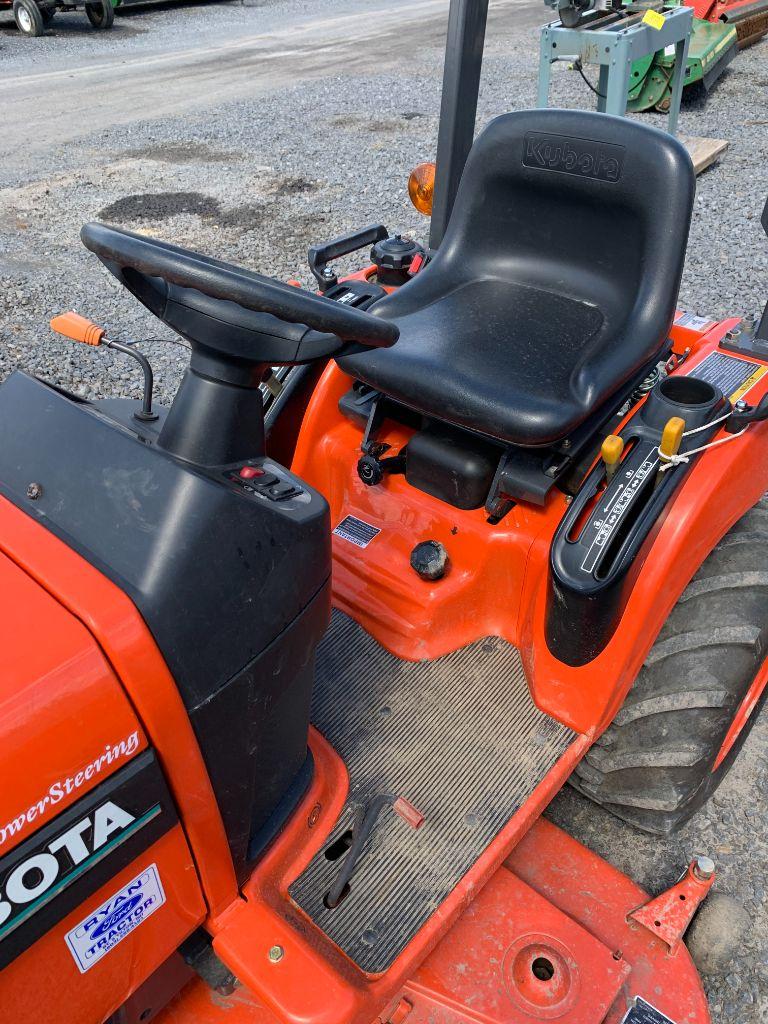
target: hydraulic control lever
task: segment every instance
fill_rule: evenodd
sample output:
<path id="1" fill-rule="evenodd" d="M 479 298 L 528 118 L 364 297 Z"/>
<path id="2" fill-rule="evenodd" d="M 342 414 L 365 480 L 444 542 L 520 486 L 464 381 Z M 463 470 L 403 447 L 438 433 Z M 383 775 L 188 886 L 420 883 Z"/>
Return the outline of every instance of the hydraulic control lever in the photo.
<path id="1" fill-rule="evenodd" d="M 142 370 L 144 378 L 144 388 L 141 409 L 133 413 L 134 418 L 145 422 L 157 420 L 158 414 L 152 410 L 153 384 L 153 371 L 147 358 L 138 350 L 132 347 L 107 338 L 104 329 L 93 323 L 75 312 L 71 311 L 54 317 L 50 322 L 51 330 L 71 340 L 95 347 L 104 346 L 130 356 L 138 362 Z"/>
<path id="2" fill-rule="evenodd" d="M 725 430 L 731 434 L 739 433 L 751 424 L 768 419 L 768 393 L 760 401 L 757 406 L 752 406 L 742 400 L 736 402 L 732 412 L 725 424 Z"/>
<path id="3" fill-rule="evenodd" d="M 383 810 L 390 807 L 408 827 L 416 831 L 424 824 L 425 816 L 406 799 L 389 793 L 376 795 L 367 805 L 360 805 L 356 808 L 351 829 L 351 844 L 344 858 L 341 868 L 324 901 L 329 910 L 339 906 L 348 893 L 352 877 Z"/>
<path id="4" fill-rule="evenodd" d="M 406 452 L 405 448 L 397 456 L 381 457 L 392 447 L 388 444 L 375 441 L 376 435 L 385 418 L 385 397 L 380 394 L 373 399 L 361 447 L 362 454 L 357 463 L 357 473 L 362 482 L 368 486 L 374 486 L 380 483 L 386 474 L 405 474 L 406 466 Z"/>
<path id="5" fill-rule="evenodd" d="M 338 237 L 325 243 L 309 247 L 308 258 L 309 267 L 318 284 L 319 289 L 323 294 L 338 283 L 338 276 L 327 267 L 332 261 L 390 237 L 386 226 L 379 224 L 373 224 L 353 233 Z"/>

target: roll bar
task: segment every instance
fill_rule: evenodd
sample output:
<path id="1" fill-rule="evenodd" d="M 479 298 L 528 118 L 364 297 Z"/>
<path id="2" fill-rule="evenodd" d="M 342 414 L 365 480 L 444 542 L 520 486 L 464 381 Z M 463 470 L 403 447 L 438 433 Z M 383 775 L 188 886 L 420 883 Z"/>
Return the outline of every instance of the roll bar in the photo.
<path id="1" fill-rule="evenodd" d="M 436 158 L 436 175 L 429 241 L 430 248 L 437 248 L 442 240 L 449 220 L 466 160 L 473 143 L 488 10 L 488 0 L 451 0 L 449 13 Z"/>

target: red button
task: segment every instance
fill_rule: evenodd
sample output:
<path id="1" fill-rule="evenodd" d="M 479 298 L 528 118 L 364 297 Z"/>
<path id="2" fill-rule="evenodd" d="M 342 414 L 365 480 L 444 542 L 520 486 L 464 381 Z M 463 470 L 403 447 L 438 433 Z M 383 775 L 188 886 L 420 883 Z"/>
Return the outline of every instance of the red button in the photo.
<path id="1" fill-rule="evenodd" d="M 415 275 L 422 267 L 424 261 L 424 257 L 418 252 L 413 258 L 410 265 L 409 270 L 411 276 Z"/>
<path id="2" fill-rule="evenodd" d="M 239 472 L 240 478 L 247 480 L 265 475 L 265 470 L 261 468 L 249 466 L 243 466 Z"/>

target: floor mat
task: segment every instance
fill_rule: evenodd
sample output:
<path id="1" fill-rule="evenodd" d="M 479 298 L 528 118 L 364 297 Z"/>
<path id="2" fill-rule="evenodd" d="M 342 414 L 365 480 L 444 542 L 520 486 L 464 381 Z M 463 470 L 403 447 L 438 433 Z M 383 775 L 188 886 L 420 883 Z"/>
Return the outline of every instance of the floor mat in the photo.
<path id="1" fill-rule="evenodd" d="M 518 650 L 500 638 L 486 638 L 433 662 L 408 662 L 391 655 L 347 616 L 334 611 L 332 625 L 319 650 L 312 722 L 346 762 L 350 778 L 349 797 L 329 841 L 290 888 L 291 897 L 358 966 L 371 974 L 386 970 L 575 738 L 575 734 L 538 710 L 530 697 Z M 357 809 L 384 794 L 405 798 L 425 816 L 424 824 L 415 831 L 389 807 L 381 811 L 351 878 L 349 893 L 334 910 L 323 903 L 343 864 L 344 855 L 328 859 L 341 850 Z"/>

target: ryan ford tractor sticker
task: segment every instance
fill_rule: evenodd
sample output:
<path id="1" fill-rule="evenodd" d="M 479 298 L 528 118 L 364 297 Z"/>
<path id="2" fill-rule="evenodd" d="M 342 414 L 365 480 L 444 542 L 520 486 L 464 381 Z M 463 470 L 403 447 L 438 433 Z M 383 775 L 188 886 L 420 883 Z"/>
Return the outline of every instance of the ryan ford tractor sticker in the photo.
<path id="1" fill-rule="evenodd" d="M 31 831 L 38 828 L 50 810 L 69 797 L 90 781 L 98 779 L 105 770 L 133 756 L 140 744 L 138 732 L 134 732 L 114 745 L 108 744 L 104 751 L 87 763 L 78 771 L 54 781 L 40 798 L 9 821 L 3 823 L 0 818 L 0 848 L 11 840 L 21 836 L 27 830 Z"/>
<path id="2" fill-rule="evenodd" d="M 81 973 L 85 973 L 165 903 L 165 896 L 156 865 L 152 864 L 79 923 L 66 937 L 67 944 Z"/>

